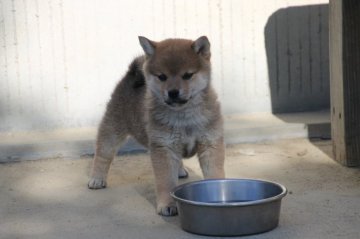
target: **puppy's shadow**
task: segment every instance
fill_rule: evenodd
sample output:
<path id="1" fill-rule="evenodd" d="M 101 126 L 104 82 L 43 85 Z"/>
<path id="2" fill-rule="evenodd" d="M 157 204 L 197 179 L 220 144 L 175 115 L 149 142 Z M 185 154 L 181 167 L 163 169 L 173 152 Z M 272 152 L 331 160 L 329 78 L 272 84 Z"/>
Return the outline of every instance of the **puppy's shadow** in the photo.
<path id="1" fill-rule="evenodd" d="M 144 184 L 139 184 L 135 186 L 135 189 L 138 193 L 140 195 L 146 199 L 154 208 L 154 212 L 155 211 L 156 205 L 156 201 L 155 186 L 153 180 L 152 182 L 142 183 Z M 201 180 L 204 178 L 196 173 L 196 172 L 189 168 L 185 168 L 188 172 L 189 176 L 186 178 L 179 179 L 178 185 L 184 184 L 185 183 L 194 181 Z M 180 226 L 179 222 L 178 217 L 162 217 L 164 221 L 165 221 L 174 225 Z"/>

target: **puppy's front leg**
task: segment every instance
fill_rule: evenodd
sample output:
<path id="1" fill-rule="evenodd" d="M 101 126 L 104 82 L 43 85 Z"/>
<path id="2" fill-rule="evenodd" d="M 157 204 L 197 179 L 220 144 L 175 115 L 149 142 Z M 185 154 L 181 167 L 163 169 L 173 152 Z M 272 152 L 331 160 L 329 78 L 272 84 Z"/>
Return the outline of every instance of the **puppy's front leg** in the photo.
<path id="1" fill-rule="evenodd" d="M 219 139 L 213 143 L 208 143 L 200 144 L 199 147 L 198 152 L 198 156 L 200 164 L 205 179 L 212 178 L 223 178 L 225 177 L 224 166 L 224 161 L 225 155 L 223 138 Z"/>
<path id="2" fill-rule="evenodd" d="M 152 164 L 154 171 L 156 187 L 157 199 L 157 213 L 164 216 L 172 216 L 177 214 L 177 209 L 174 201 L 170 195 L 170 191 L 177 185 L 178 179 L 179 160 L 168 148 L 159 146 L 152 145 L 150 148 L 151 152 L 151 156 Z"/>

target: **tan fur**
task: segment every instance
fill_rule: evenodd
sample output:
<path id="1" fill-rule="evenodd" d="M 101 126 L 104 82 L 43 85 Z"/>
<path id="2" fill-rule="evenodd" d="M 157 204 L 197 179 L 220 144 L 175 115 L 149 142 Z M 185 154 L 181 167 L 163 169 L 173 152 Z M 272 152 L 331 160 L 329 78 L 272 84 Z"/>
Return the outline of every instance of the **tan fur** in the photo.
<path id="1" fill-rule="evenodd" d="M 174 202 L 169 193 L 176 185 L 179 177 L 186 177 L 187 173 L 182 164 L 182 158 L 187 158 L 197 154 L 205 178 L 224 178 L 224 158 L 223 125 L 219 102 L 215 93 L 211 86 L 210 45 L 206 37 L 201 37 L 195 41 L 180 39 L 170 39 L 159 42 L 154 42 L 139 36 L 140 43 L 147 55 L 135 59 L 125 76 L 115 89 L 99 128 L 91 176 L 88 187 L 92 189 L 106 188 L 106 180 L 110 165 L 118 149 L 128 135 L 132 136 L 140 143 L 149 148 L 155 177 L 157 197 L 157 212 L 162 215 L 169 216 L 177 214 L 177 210 Z M 172 99 L 169 95 L 172 90 L 178 91 L 178 98 Z M 194 73 L 190 79 L 184 79 L 184 73 Z M 161 74 L 167 75 L 165 81 L 158 79 Z"/>

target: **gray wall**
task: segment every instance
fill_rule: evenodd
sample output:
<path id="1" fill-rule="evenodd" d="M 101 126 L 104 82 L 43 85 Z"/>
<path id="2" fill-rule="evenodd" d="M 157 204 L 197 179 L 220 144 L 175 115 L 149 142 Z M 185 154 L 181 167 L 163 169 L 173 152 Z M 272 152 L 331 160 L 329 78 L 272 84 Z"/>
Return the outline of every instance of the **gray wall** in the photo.
<path id="1" fill-rule="evenodd" d="M 57 128 L 88 127 L 97 126 L 114 86 L 123 74 L 132 58 L 142 53 L 136 36 L 143 35 L 155 41 L 170 37 L 195 38 L 201 35 L 208 35 L 212 44 L 213 78 L 214 85 L 217 89 L 225 114 L 235 114 L 251 112 L 291 111 L 314 110 L 328 107 L 327 6 L 326 0 L 249 0 L 199 0 L 195 1 L 177 0 L 128 1 L 110 0 L 105 1 L 95 0 L 0 0 L 0 131 L 7 132 L 26 130 L 45 130 Z"/>

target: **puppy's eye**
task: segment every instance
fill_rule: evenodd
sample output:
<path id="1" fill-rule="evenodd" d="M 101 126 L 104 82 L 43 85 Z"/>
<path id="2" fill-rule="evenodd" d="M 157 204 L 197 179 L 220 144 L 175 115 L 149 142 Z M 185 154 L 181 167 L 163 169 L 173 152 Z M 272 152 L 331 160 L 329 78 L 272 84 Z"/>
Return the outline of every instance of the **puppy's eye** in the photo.
<path id="1" fill-rule="evenodd" d="M 166 81 L 167 80 L 167 76 L 164 74 L 160 74 L 159 76 L 158 74 L 158 79 L 161 81 Z"/>
<path id="2" fill-rule="evenodd" d="M 188 80 L 191 79 L 194 73 L 187 73 L 189 72 L 185 73 L 182 77 L 184 80 Z"/>

